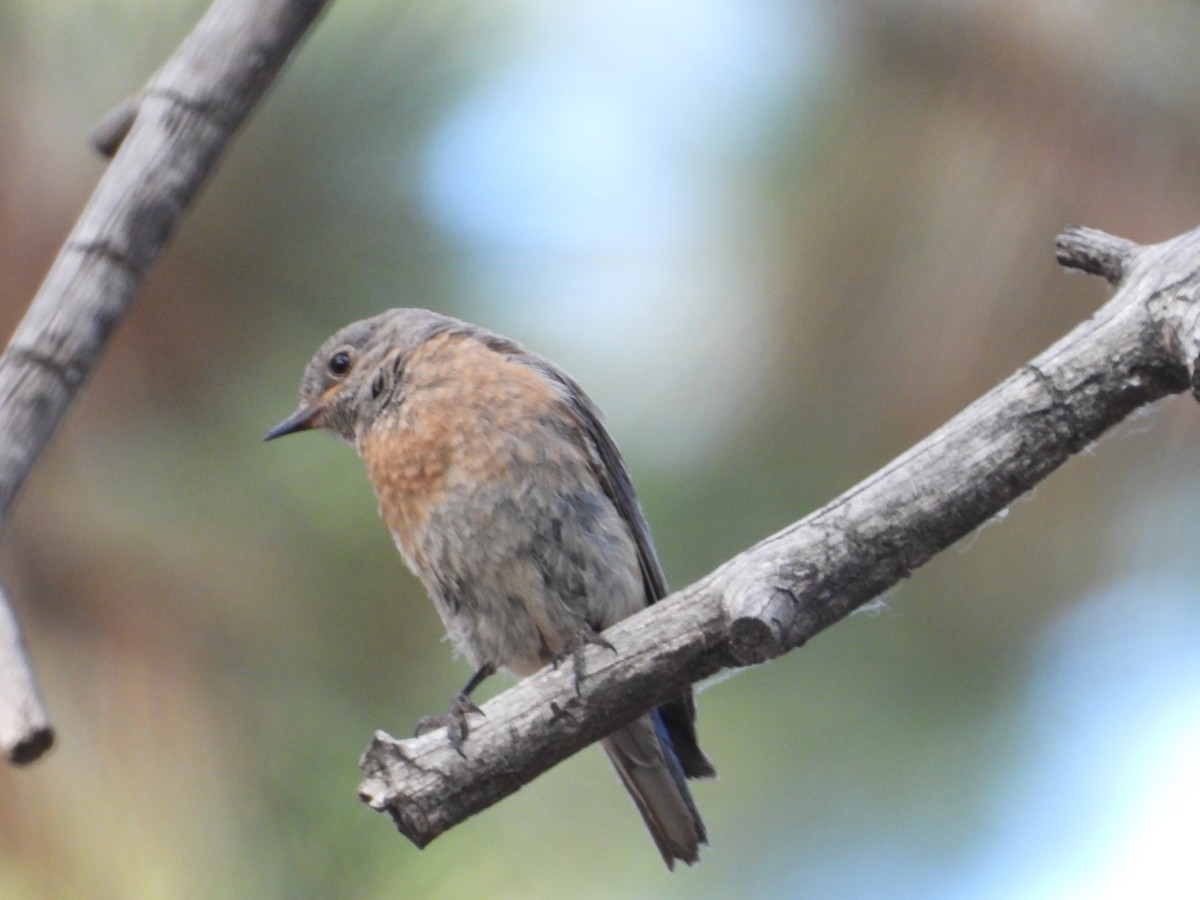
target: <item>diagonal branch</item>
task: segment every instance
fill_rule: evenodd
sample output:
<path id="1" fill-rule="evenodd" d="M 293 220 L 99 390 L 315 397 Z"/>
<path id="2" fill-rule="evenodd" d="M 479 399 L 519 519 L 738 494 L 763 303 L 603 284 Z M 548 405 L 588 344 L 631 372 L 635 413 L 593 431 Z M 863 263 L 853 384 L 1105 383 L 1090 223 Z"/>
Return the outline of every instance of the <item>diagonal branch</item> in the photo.
<path id="1" fill-rule="evenodd" d="M 604 633 L 620 656 L 589 647 L 582 694 L 576 697 L 572 671 L 543 670 L 486 703 L 461 757 L 440 732 L 401 742 L 379 731 L 361 760 L 360 797 L 374 809 L 389 812 L 401 832 L 419 846 L 514 791 L 556 763 L 670 697 L 685 685 L 729 667 L 760 663 L 792 650 L 867 602 L 999 512 L 1134 410 L 1195 384 L 1199 346 L 1200 229 L 1158 245 L 1143 247 L 1092 230 L 1070 229 L 1058 239 L 1059 261 L 1120 283 L 1117 293 L 1094 315 L 912 449 L 823 508 L 744 552 L 706 577 Z"/>
<path id="2" fill-rule="evenodd" d="M 108 121 L 98 143 L 114 158 L 67 239 L 0 360 L 0 522 L 6 516 L 21 485 L 97 361 L 113 328 L 125 317 L 134 294 L 238 128 L 325 5 L 327 0 L 216 0 L 194 29 L 134 101 L 127 102 Z M 0 713 L 5 747 L 47 747 L 52 733 L 33 688 L 33 677 L 18 641 L 0 642 L 0 668 L 12 689 L 0 694 Z M 16 622 L 0 590 L 0 620 Z M 10 736 L 6 725 L 24 721 L 32 730 Z M 20 711 L 37 710 L 31 719 Z"/>

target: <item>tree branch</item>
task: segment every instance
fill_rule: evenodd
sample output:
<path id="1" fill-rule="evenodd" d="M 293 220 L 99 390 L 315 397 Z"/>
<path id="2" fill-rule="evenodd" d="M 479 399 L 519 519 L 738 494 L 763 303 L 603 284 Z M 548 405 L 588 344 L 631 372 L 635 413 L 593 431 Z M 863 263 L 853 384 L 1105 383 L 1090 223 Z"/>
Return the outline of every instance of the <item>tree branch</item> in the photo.
<path id="1" fill-rule="evenodd" d="M 1200 274 L 1200 229 L 1159 245 L 1143 247 L 1090 229 L 1072 229 L 1058 239 L 1060 262 L 1120 282 L 1119 290 L 1097 313 L 912 449 L 820 510 L 754 546 L 699 581 L 604 633 L 620 654 L 587 648 L 587 677 L 577 698 L 570 668 L 542 670 L 485 704 L 460 757 L 440 732 L 401 742 L 379 731 L 361 760 L 360 797 L 376 810 L 389 812 L 400 831 L 419 846 L 512 792 L 558 762 L 677 693 L 682 686 L 729 667 L 760 663 L 792 650 L 870 600 L 1000 511 L 1137 408 L 1195 384 L 1200 342 L 1196 288 Z"/>
<path id="2" fill-rule="evenodd" d="M 8 598 L 0 586 L 0 749 L 11 762 L 22 765 L 32 761 L 42 755 L 53 744 L 54 734 L 41 701 L 19 625 Z"/>
<path id="3" fill-rule="evenodd" d="M 1063 267 L 1076 269 L 1105 278 L 1111 284 L 1118 284 L 1137 245 L 1128 240 L 1110 235 L 1098 230 L 1080 227 L 1069 227 L 1056 239 L 1056 259 Z"/>
<path id="4" fill-rule="evenodd" d="M 107 117 L 97 140 L 115 156 L 58 255 L 0 361 L 0 522 L 5 518 L 22 483 L 96 363 L 113 328 L 124 318 L 135 292 L 239 126 L 324 6 L 326 0 L 216 0 L 186 39 L 140 94 Z M 11 690 L 0 694 L 0 722 L 15 721 L 37 701 L 26 656 L 13 650 L 20 642 L 1 642 L 0 672 L 12 674 Z M 43 714 L 36 732 L 50 734 Z M 48 739 L 19 746 L 49 746 Z"/>

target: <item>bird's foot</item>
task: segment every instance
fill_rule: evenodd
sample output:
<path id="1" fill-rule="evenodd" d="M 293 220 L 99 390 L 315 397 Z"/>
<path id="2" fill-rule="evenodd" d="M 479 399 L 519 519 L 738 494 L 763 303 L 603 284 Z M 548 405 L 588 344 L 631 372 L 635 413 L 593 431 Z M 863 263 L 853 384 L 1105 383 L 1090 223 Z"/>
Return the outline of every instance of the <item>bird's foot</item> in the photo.
<path id="1" fill-rule="evenodd" d="M 600 632 L 588 625 L 584 625 L 575 632 L 553 655 L 551 661 L 552 666 L 557 669 L 561 663 L 569 657 L 572 659 L 576 694 L 580 696 L 582 683 L 585 674 L 584 659 L 584 648 L 588 645 L 598 645 L 616 653 L 616 648 L 602 636 Z"/>
<path id="2" fill-rule="evenodd" d="M 449 743 L 461 756 L 466 757 L 462 747 L 470 731 L 468 716 L 472 714 L 484 715 L 482 711 L 465 692 L 456 695 L 447 712 L 439 716 L 425 716 L 417 721 L 413 735 L 417 736 L 439 727 L 445 727 Z"/>

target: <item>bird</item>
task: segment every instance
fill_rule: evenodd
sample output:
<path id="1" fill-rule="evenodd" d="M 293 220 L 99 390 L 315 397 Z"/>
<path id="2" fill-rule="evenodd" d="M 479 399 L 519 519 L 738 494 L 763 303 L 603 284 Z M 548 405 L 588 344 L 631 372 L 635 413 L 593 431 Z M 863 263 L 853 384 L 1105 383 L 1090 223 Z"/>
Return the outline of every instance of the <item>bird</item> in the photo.
<path id="1" fill-rule="evenodd" d="M 628 470 L 594 403 L 577 383 L 554 363 L 485 328 L 423 308 L 396 308 L 343 327 L 323 343 L 304 370 L 298 410 L 267 432 L 267 440 L 311 429 L 326 429 L 358 450 L 376 495 L 380 514 L 407 565 L 425 587 L 457 652 L 474 667 L 474 673 L 444 716 L 422 718 L 417 729 L 445 724 L 451 742 L 460 753 L 469 736 L 468 716 L 479 711 L 469 697 L 482 681 L 503 668 L 521 678 L 573 656 L 578 689 L 584 644 L 611 646 L 600 632 L 667 595 L 667 582 Z M 698 744 L 694 693 L 689 688 L 600 741 L 670 870 L 677 860 L 695 865 L 708 834 L 685 779 L 716 776 L 715 768 Z"/>

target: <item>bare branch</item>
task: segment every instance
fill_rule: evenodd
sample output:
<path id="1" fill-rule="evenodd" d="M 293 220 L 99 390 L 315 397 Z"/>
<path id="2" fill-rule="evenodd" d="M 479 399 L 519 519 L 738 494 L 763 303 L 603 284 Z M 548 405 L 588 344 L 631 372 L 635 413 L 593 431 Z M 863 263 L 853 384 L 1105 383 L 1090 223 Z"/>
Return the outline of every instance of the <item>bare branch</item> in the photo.
<path id="1" fill-rule="evenodd" d="M 1117 284 L 1123 276 L 1125 268 L 1137 246 L 1133 242 L 1107 234 L 1099 230 L 1080 227 L 1069 227 L 1056 240 L 1057 261 L 1064 267 L 1078 269 L 1104 278 L 1112 284 Z"/>
<path id="2" fill-rule="evenodd" d="M 8 759 L 15 764 L 25 764 L 41 756 L 53 743 L 54 733 L 41 701 L 18 622 L 4 590 L 0 586 L 0 747 Z"/>
<path id="3" fill-rule="evenodd" d="M 577 698 L 571 671 L 543 670 L 486 703 L 467 743 L 465 759 L 452 749 L 441 732 L 400 742 L 378 731 L 361 762 L 360 797 L 373 808 L 389 813 L 401 831 L 419 846 L 515 790 L 566 757 L 675 694 L 684 685 L 728 667 L 763 661 L 795 648 L 868 601 L 992 517 L 1137 408 L 1190 386 L 1199 348 L 1195 287 L 1200 269 L 1200 230 L 1145 249 L 1098 232 L 1075 230 L 1058 240 L 1070 253 L 1063 263 L 1122 280 L 1119 291 L 1093 316 L 912 449 L 822 509 L 756 545 L 701 580 L 604 633 L 621 655 L 588 649 L 587 677 Z"/>
<path id="4" fill-rule="evenodd" d="M 0 432 L 9 438 L 0 447 L 0 515 L 5 514 L 30 467 L 98 358 L 112 328 L 123 318 L 135 291 L 240 124 L 323 5 L 319 0 L 217 0 L 142 94 L 133 126 L 65 243 L 0 361 Z"/>
<path id="5" fill-rule="evenodd" d="M 124 318 L 135 292 L 235 132 L 325 4 L 325 0 L 216 0 L 182 44 L 134 101 L 128 102 L 106 120 L 108 127 L 100 139 L 118 153 L 100 181 L 0 360 L 0 516 L 2 522 L 25 478 L 95 364 L 113 328 Z M 15 710 L 0 710 L 0 720 L 15 715 Z"/>

